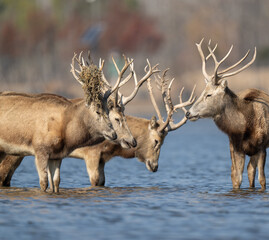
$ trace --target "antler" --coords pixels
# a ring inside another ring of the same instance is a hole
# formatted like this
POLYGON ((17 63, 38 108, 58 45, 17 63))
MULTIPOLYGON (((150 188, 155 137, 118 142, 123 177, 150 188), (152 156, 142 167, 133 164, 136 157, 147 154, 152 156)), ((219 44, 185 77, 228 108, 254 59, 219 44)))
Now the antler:
POLYGON ((79 73, 83 70, 83 64, 81 60, 80 60, 78 60, 81 59, 81 57, 82 51, 79 56, 79 58, 79 59, 77 58, 77 54, 75 52, 73 57, 72 59, 71 68, 70 72, 71 72, 76 80, 82 85, 84 85, 84 83, 81 78, 77 76, 76 72, 79 73), (75 68, 75 59, 78 63, 80 68, 80 71, 76 69, 75 68))
POLYGON ((183 125, 187 122, 187 117, 186 119, 185 115, 187 111, 185 107, 191 105, 195 101, 196 97, 192 96, 194 95, 195 88, 196 90, 196 86, 195 84, 192 90, 191 94, 188 100, 184 102, 182 100, 182 96, 184 89, 184 87, 181 89, 179 97, 180 103, 174 106, 174 111, 178 110, 176 109, 181 109, 183 110, 185 114, 184 113, 184 118, 179 122, 175 124, 172 119, 172 122, 171 120, 168 127, 168 131, 172 131, 177 129, 183 125))
POLYGON ((152 91, 152 87, 149 78, 147 82, 148 90, 148 91, 159 120, 161 122, 159 127, 158 130, 159 132, 166 131, 172 131, 178 128, 184 124, 188 120, 185 116, 179 123, 175 124, 172 118, 173 113, 177 111, 177 109, 181 109, 185 112, 187 112, 186 108, 185 107, 190 105, 195 101, 195 97, 193 97, 193 96, 195 89, 195 85, 190 96, 188 100, 185 102, 182 101, 182 96, 184 88, 184 86, 180 92, 179 100, 180 98, 180 103, 174 106, 172 102, 171 95, 171 91, 172 83, 174 82, 174 78, 173 78, 168 85, 168 80, 165 79, 166 74, 168 70, 167 68, 164 72, 163 72, 162 77, 159 77, 160 81, 158 84, 162 93, 162 98, 166 109, 167 115, 167 117, 165 121, 164 121, 162 117, 159 109, 157 105, 152 91))
MULTIPOLYGON (((211 53, 206 57, 205 57, 201 46, 204 39, 202 39, 198 45, 196 42, 196 45, 198 49, 199 53, 201 57, 202 63, 202 71, 205 78, 206 83, 211 81, 212 78, 213 77, 208 74, 207 75, 206 68, 206 61, 211 57, 212 53, 211 53)), ((214 52, 216 50, 217 46, 217 44, 216 44, 212 52, 214 52)))
MULTIPOLYGON (((120 71, 113 57, 112 56, 112 60, 116 69, 118 74, 118 78, 116 83, 114 87, 112 87, 105 77, 103 71, 102 72, 102 78, 106 85, 111 89, 111 93, 115 92, 115 97, 113 100, 115 106, 118 102, 119 88, 125 84, 132 78, 133 74, 132 70, 125 79, 122 80, 122 78, 124 74, 130 65, 131 66, 133 63, 133 59, 130 60, 128 57, 128 59, 123 55, 125 63, 122 69, 120 71)), ((103 68, 104 64, 104 60, 99 59, 99 68, 103 68)))
MULTIPOLYGON (((100 59, 99 64, 99 69, 102 73, 102 78, 103 82, 107 85, 107 89, 104 94, 104 99, 108 99, 111 94, 118 91, 119 87, 126 83, 132 77, 127 77, 124 81, 124 83, 120 84, 122 79, 122 77, 125 72, 128 68, 131 63, 132 65, 133 59, 129 60, 124 55, 125 64, 121 70, 120 72, 118 68, 117 67, 118 74, 118 78, 114 86, 112 87, 107 81, 103 73, 104 60, 100 59)), ((77 53, 74 53, 74 55, 72 59, 71 68, 71 72, 77 81, 82 85, 84 85, 84 83, 82 80, 76 73, 81 73, 84 67, 89 67, 92 62, 91 58, 90 57, 90 52, 88 52, 88 58, 90 62, 90 64, 86 60, 86 65, 84 59, 82 56, 82 51, 77 59, 77 53), (75 59, 80 67, 80 71, 76 69, 75 68, 75 59)))
MULTIPOLYGON (((131 101, 136 95, 139 89, 146 80, 150 78, 153 74, 160 72, 161 71, 157 68, 158 66, 158 64, 157 64, 152 67, 148 59, 147 60, 147 64, 144 69, 144 70, 146 74, 138 81, 136 73, 134 69, 134 65, 133 62, 130 66, 132 74, 133 74, 135 85, 134 89, 131 94, 127 97, 123 96, 119 91, 119 94, 121 98, 121 104, 124 105, 125 105, 131 101)), ((125 81, 121 82, 124 83, 124 82, 125 81)))
POLYGON ((236 71, 229 73, 228 74, 227 72, 233 69, 246 59, 249 54, 250 50, 245 54, 245 56, 233 65, 223 70, 218 73, 218 70, 221 64, 227 59, 231 52, 233 47, 233 44, 230 48, 226 55, 219 61, 217 59, 214 53, 215 50, 217 46, 217 43, 214 49, 212 50, 210 45, 212 41, 209 41, 208 45, 208 49, 210 53, 205 59, 201 46, 203 41, 203 39, 202 39, 199 44, 196 44, 202 60, 202 71, 205 78, 206 82, 211 82, 214 84, 219 84, 220 80, 224 79, 224 78, 233 76, 239 73, 248 67, 255 61, 256 55, 256 46, 255 48, 253 56, 250 62, 236 71), (214 59, 215 67, 213 75, 211 75, 207 74, 206 69, 206 60, 211 57, 214 59))

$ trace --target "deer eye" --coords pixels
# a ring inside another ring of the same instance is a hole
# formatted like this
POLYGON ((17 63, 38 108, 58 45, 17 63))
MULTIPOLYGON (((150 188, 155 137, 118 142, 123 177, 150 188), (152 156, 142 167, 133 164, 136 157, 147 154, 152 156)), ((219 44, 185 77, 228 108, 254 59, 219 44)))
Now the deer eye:
POLYGON ((98 115, 102 115, 101 114, 99 111, 96 111, 97 116, 98 115))
POLYGON ((207 98, 212 96, 212 94, 207 94, 206 97, 207 98))
POLYGON ((155 143, 154 148, 158 145, 159 141, 157 140, 155 140, 155 143))
POLYGON ((115 120, 117 123, 121 123, 120 122, 119 118, 115 118, 115 120))

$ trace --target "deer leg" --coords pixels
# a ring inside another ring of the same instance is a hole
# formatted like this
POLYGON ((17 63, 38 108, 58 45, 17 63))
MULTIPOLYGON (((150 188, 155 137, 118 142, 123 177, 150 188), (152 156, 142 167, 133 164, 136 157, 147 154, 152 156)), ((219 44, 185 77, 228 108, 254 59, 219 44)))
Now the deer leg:
POLYGON ((49 169, 48 173, 49 177, 50 187, 52 191, 57 193, 59 192, 60 176, 60 168, 62 160, 63 159, 58 159, 56 160, 49 160, 49 169))
POLYGON ((257 162, 258 160, 256 155, 250 157, 250 160, 247 167, 248 174, 249 184, 250 188, 254 188, 255 186, 255 178, 256 172, 257 162))
MULTIPOLYGON (((5 159, 2 161, 0 169, 1 168, 3 163, 5 166, 6 176, 4 182, 3 181, 3 186, 10 186, 10 184, 12 177, 14 173, 21 163, 23 159, 23 157, 10 155, 7 155, 5 159)), ((0 171, 1 173, 3 169, 2 169, 0 171)))
POLYGON ((36 154, 35 159, 36 166, 38 173, 39 177, 39 181, 41 190, 45 192, 48 186, 48 161, 49 159, 47 155, 45 154, 36 154))
POLYGON ((99 166, 99 179, 98 186, 104 186, 105 184, 105 173, 104 171, 105 163, 102 159, 102 161, 100 161, 99 166))
POLYGON ((6 161, 5 163, 6 158, 6 154, 4 152, 0 152, 0 186, 4 186, 4 182, 8 173, 8 170, 6 170, 7 166, 6 161))
POLYGON ((99 186, 100 172, 100 167, 99 169, 100 163, 100 154, 96 155, 97 154, 92 154, 91 156, 87 156, 84 158, 86 165, 87 170, 92 187, 93 186, 99 186))
POLYGON ((49 188, 51 192, 54 192, 54 186, 51 170, 50 163, 49 161, 49 165, 47 170, 48 172, 48 176, 49 188))
POLYGON ((16 156, 10 155, 0 154, 0 176, 0 186, 10 186, 10 182, 13 175, 15 171, 20 164, 23 158, 23 157, 16 156))
POLYGON ((241 185, 245 161, 245 154, 235 149, 232 143, 230 143, 230 150, 232 163, 231 170, 231 177, 234 190, 235 189, 239 189, 241 185))
POLYGON ((266 150, 259 152, 258 155, 258 163, 257 161, 258 169, 258 178, 262 189, 265 190, 266 188, 266 180, 264 170, 266 159, 266 150))

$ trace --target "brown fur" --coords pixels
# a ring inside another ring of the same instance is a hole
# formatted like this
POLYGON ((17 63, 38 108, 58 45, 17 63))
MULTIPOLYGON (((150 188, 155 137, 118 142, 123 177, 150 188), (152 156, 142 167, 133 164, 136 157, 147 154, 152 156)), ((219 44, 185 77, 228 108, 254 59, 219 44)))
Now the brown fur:
MULTIPOLYGON (((74 151, 69 155, 72 157, 79 158, 85 160, 86 165, 92 186, 103 186, 105 183, 105 175, 104 168, 106 163, 115 156, 120 156, 124 158, 132 158, 136 157, 147 165, 148 169, 156 172, 158 164, 158 160, 162 144, 167 133, 161 134, 157 131, 159 124, 151 124, 150 120, 130 116, 126 116, 127 123, 133 135, 137 141, 137 145, 135 148, 125 149, 118 144, 106 140, 101 143, 96 145, 79 148, 74 151)), ((10 185, 10 181, 14 172, 23 158, 19 156, 9 156, 9 158, 2 161, 1 165, 6 166, 6 169, 1 173, 7 177, 2 179, 2 185, 10 185), (12 160, 13 164, 8 164, 12 160), (6 160, 7 164, 5 164, 6 160)), ((60 183, 59 177, 56 182, 60 183)))
POLYGON ((262 189, 266 188, 264 169, 266 154, 266 149, 269 145, 269 95, 262 91, 255 89, 248 89, 236 95, 226 86, 226 81, 224 80, 219 85, 215 85, 209 82, 204 91, 194 105, 189 110, 187 117, 191 120, 196 120, 199 118, 208 117, 212 117, 219 128, 229 136, 231 157, 232 161, 232 171, 231 176, 234 188, 239 188, 242 182, 242 175, 244 167, 245 155, 250 155, 250 161, 248 165, 248 174, 250 186, 254 188, 256 167, 258 167, 259 173, 259 179, 262 189))
POLYGON ((40 185, 42 190, 46 190, 48 183, 47 167, 49 159, 60 159, 66 156, 76 148, 86 145, 92 145, 104 140, 104 135, 109 137, 114 138, 115 133, 109 120, 105 110, 99 109, 101 116, 96 113, 96 106, 93 104, 86 108, 84 101, 73 103, 67 99, 53 94, 42 94, 30 95, 18 93, 4 92, 0 96, 0 150, 3 160, 4 154, 24 156, 29 155, 34 155, 36 159, 36 164, 40 179, 40 185))

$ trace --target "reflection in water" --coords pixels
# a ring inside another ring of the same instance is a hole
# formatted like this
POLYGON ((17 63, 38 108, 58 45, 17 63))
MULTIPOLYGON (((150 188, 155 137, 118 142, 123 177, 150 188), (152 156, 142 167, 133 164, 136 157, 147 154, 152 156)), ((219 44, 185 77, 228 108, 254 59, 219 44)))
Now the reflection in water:
POLYGON ((104 199, 108 198, 113 199, 118 199, 132 194, 138 196, 143 194, 143 196, 148 195, 155 192, 160 192, 160 187, 150 187, 146 188, 140 187, 116 187, 112 188, 108 187, 99 187, 77 188, 71 188, 67 189, 63 188, 61 189, 60 193, 53 193, 48 190, 47 192, 43 192, 38 188, 26 188, 6 187, 2 187, 0 190, 0 199, 18 200, 22 200, 27 201, 27 199, 43 199, 41 200, 48 199, 67 199, 71 198, 80 199, 86 199, 97 198, 104 199))

